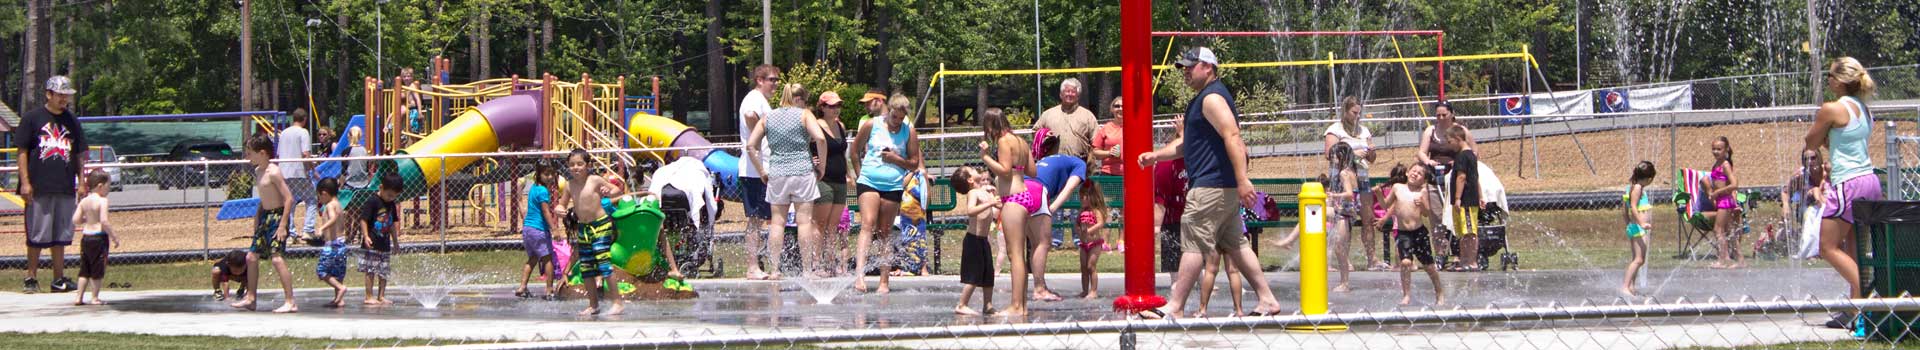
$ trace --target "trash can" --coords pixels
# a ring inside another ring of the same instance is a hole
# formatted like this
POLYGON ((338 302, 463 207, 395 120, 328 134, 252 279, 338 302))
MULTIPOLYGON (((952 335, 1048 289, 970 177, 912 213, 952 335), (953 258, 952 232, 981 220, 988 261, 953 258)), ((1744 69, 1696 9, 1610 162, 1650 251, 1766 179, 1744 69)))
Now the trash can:
MULTIPOLYGON (((1862 289, 1871 296, 1894 297, 1905 295, 1920 295, 1920 201, 1863 201, 1854 201, 1854 215, 1856 219, 1856 257, 1859 262, 1862 289)), ((1920 312, 1895 312, 1863 310, 1863 333, 1872 339, 1886 340, 1901 339, 1920 317, 1920 312)))

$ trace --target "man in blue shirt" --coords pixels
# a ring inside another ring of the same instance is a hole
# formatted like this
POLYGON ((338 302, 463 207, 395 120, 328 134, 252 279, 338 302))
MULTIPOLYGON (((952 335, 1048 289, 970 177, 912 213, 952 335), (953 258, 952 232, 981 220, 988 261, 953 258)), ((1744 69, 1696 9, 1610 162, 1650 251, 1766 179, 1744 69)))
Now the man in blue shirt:
POLYGON ((1178 316, 1203 267, 1207 254, 1221 254, 1243 275, 1257 295, 1259 301, 1251 316, 1273 315, 1280 312, 1280 306, 1272 292, 1243 233, 1239 214, 1243 205, 1252 203, 1255 192, 1247 173, 1247 149, 1239 133, 1236 108, 1231 93, 1217 76, 1218 60, 1208 47, 1196 47, 1185 52, 1175 65, 1183 70, 1188 85, 1198 92, 1189 104, 1182 122, 1177 124, 1177 136, 1164 147, 1139 156, 1139 163, 1147 168, 1160 161, 1185 160, 1189 183, 1186 194, 1187 206, 1182 216, 1181 246, 1183 251, 1167 306, 1143 312, 1139 316, 1155 319, 1178 316))

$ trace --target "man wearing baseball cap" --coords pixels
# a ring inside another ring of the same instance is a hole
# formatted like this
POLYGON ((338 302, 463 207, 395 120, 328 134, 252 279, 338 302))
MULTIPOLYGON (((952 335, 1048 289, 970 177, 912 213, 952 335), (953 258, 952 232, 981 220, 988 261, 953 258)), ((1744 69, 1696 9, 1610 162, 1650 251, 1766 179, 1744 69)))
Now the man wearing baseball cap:
POLYGON ((1140 316, 1154 319, 1178 316, 1189 293, 1193 290, 1208 255, 1223 254, 1223 260, 1239 271, 1257 294, 1258 303, 1251 315, 1272 315, 1280 312, 1280 306, 1272 292, 1245 237, 1239 215, 1242 205, 1253 202, 1254 190, 1247 173, 1247 149, 1241 138, 1232 94, 1217 76, 1218 60, 1208 47, 1196 47, 1185 52, 1175 64, 1184 72, 1187 85, 1199 92, 1188 103, 1186 114, 1176 126, 1176 137, 1164 147, 1139 156, 1139 162, 1144 168, 1160 161, 1184 160, 1189 183, 1185 196, 1187 204, 1181 218, 1181 258, 1167 306, 1144 312, 1140 316))
POLYGON ((85 188, 84 164, 89 147, 80 124, 68 108, 76 92, 69 78, 55 75, 44 83, 46 97, 44 106, 35 106, 22 115, 20 124, 15 130, 14 140, 19 151, 19 195, 28 200, 25 221, 28 251, 28 274, 24 282, 24 292, 32 293, 38 292, 38 273, 41 249, 51 249, 54 278, 49 287, 52 292, 75 291, 74 283, 64 275, 64 248, 72 243, 73 229, 72 220, 79 188, 85 188))
POLYGON ((861 118, 862 123, 869 119, 876 117, 884 116, 887 109, 886 105, 888 96, 879 90, 876 89, 867 91, 858 101, 869 111, 868 115, 861 118))

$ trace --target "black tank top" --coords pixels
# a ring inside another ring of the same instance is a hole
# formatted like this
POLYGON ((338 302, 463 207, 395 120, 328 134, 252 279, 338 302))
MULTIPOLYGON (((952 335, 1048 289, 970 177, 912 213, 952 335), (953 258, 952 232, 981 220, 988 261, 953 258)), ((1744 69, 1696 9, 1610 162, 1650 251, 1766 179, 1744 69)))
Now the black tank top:
MULTIPOLYGON (((823 181, 830 183, 846 183, 848 164, 846 153, 848 144, 845 138, 845 130, 841 128, 831 128, 841 132, 837 135, 823 132, 826 136, 826 142, 828 150, 824 168, 823 181)), ((821 120, 830 123, 837 123, 838 121, 821 120)), ((814 156, 818 157, 817 151, 813 151, 814 156)))

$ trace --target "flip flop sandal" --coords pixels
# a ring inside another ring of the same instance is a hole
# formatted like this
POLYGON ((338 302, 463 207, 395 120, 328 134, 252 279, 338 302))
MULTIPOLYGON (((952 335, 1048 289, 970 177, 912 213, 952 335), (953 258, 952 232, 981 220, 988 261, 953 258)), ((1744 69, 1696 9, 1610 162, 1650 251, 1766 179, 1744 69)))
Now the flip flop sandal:
POLYGON ((1157 308, 1153 308, 1136 313, 1136 316, 1143 319, 1154 320, 1160 320, 1171 319, 1165 312, 1160 310, 1157 308))
POLYGON ((532 295, 527 291, 517 291, 513 293, 513 295, 520 298, 528 298, 532 295))

